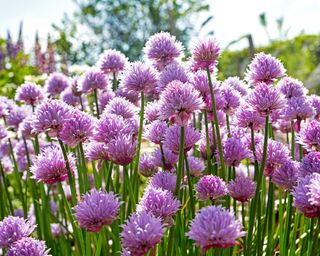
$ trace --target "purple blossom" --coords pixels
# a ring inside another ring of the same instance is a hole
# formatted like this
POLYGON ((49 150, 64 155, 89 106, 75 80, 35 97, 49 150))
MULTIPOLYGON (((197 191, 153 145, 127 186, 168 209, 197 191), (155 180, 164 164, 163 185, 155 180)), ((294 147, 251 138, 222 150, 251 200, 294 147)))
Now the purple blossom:
MULTIPOLYGON (((267 176, 272 176, 272 175, 274 171, 275 170, 280 167, 290 159, 290 154, 289 150, 285 145, 280 142, 269 139, 268 142, 267 153, 266 162, 266 166, 264 170, 264 175, 267 176)), ((263 143, 259 143, 256 149, 256 154, 258 162, 261 163, 263 155, 263 143)))
POLYGON ((156 246, 161 240, 164 234, 164 226, 161 222, 161 220, 155 217, 150 213, 144 212, 139 213, 135 213, 127 220, 125 225, 122 226, 123 230, 121 234, 121 239, 123 248, 128 251, 133 255, 138 256, 144 256, 148 251, 156 246))
POLYGON ((49 100, 51 99, 45 101, 40 105, 36 108, 35 117, 33 123, 34 132, 39 133, 44 132, 48 132, 49 136, 54 137, 60 132, 64 124, 72 115, 72 111, 71 107, 62 102, 58 100, 49 100))
POLYGON ((175 192, 176 186, 176 182, 177 178, 176 175, 173 174, 168 172, 162 171, 161 171, 157 173, 150 179, 149 184, 150 187, 171 191, 173 193, 175 192))
POLYGON ((191 62, 192 68, 194 71, 201 70, 211 69, 217 64, 220 54, 221 50, 216 40, 215 39, 211 37, 207 39, 199 42, 194 46, 191 52, 192 54, 191 62))
MULTIPOLYGON (((174 165, 178 160, 178 155, 174 153, 170 150, 164 146, 163 149, 165 166, 165 170, 171 171, 174 167, 174 165)), ((154 160, 154 164, 158 167, 163 167, 163 163, 162 156, 160 148, 157 148, 154 152, 153 157, 154 160)))
POLYGON ((257 84, 257 85, 253 92, 249 94, 248 102, 254 110, 258 111, 259 113, 269 115, 273 113, 273 112, 281 109, 286 106, 285 105, 286 102, 283 95, 279 92, 277 88, 268 85, 264 83, 260 83, 262 84, 257 84))
POLYGON ((223 86, 226 87, 230 87, 239 92, 241 96, 246 96, 248 93, 248 87, 240 78, 235 76, 236 77, 230 77, 226 79, 223 83, 223 86))
POLYGON ((160 111, 161 107, 160 103, 157 101, 153 101, 155 102, 149 102, 146 107, 145 110, 145 118, 150 122, 152 122, 160 119, 160 115, 161 115, 160 111))
POLYGON ((146 138, 147 138, 152 142, 156 144, 161 144, 164 140, 166 132, 168 128, 166 123, 162 121, 152 121, 146 128, 146 138))
POLYGON ((269 84, 273 83, 276 79, 281 77, 284 76, 286 71, 281 62, 277 59, 269 54, 261 53, 257 53, 248 68, 245 75, 246 79, 249 83, 249 84, 256 85, 259 83, 263 82, 264 83, 269 84))
POLYGON ((0 125, 0 140, 4 139, 8 136, 8 132, 6 128, 4 126, 0 125))
POLYGON ((240 105, 241 94, 236 90, 233 88, 229 86, 230 87, 223 86, 225 87, 222 87, 221 93, 224 99, 225 103, 223 109, 224 112, 229 115, 232 115, 234 112, 240 105))
POLYGON ((196 185, 196 188, 197 196, 200 200, 205 201, 210 199, 211 200, 215 200, 226 195, 227 195, 228 191, 226 183, 219 177, 218 176, 210 175, 204 175, 199 181, 196 185))
POLYGON ((283 188, 281 189, 287 190, 291 190, 297 184, 298 176, 299 166, 298 162, 290 160, 287 160, 281 167, 276 169, 273 173, 272 176, 272 182, 283 188))
POLYGON ((142 175, 146 177, 150 177, 157 173, 158 169, 154 162, 154 158, 152 154, 148 153, 145 153, 141 155, 139 163, 139 171, 142 175))
POLYGON ((63 142, 72 148, 74 148, 79 144, 84 142, 90 138, 88 137, 91 137, 93 133, 94 123, 93 119, 90 115, 80 111, 75 111, 72 115, 72 117, 65 122, 58 136, 63 142))
POLYGON ((258 130, 262 129, 265 123, 265 118, 264 118, 256 111, 251 108, 246 104, 244 104, 240 106, 236 112, 236 123, 239 127, 244 128, 251 128, 254 130, 258 130))
POLYGON ((286 108, 284 110, 284 114, 287 119, 293 120, 297 119, 299 121, 304 120, 313 116, 314 114, 314 110, 311 105, 311 104, 306 97, 293 97, 293 98, 288 99, 286 108))
MULTIPOLYGON (((167 129, 167 131, 165 137, 164 146, 171 150, 172 151, 177 154, 179 153, 180 145, 180 135, 181 131, 180 126, 176 125, 174 125, 167 129)), ((184 151, 187 152, 199 141, 201 137, 200 133, 193 128, 189 126, 184 127, 185 131, 184 146, 184 151)))
POLYGON ((304 127, 301 131, 299 135, 299 142, 307 149, 313 151, 320 151, 320 122, 316 120, 313 120, 304 127))
POLYGON ((241 162, 243 160, 250 157, 251 155, 248 149, 244 143, 239 138, 235 137, 231 137, 226 140, 223 144, 223 152, 224 158, 226 165, 231 166, 238 166, 241 162))
POLYGON ((116 164, 123 165, 127 165, 131 163, 135 155, 136 151, 136 146, 137 142, 136 141, 132 142, 132 137, 133 136, 120 134, 121 135, 116 136, 116 138, 112 140, 108 143, 108 153, 110 160, 114 162, 116 164))
POLYGON ((102 90, 107 88, 108 86, 108 82, 107 78, 103 72, 98 70, 92 69, 82 75, 80 79, 80 85, 79 83, 80 88, 79 89, 84 93, 90 93, 95 90, 100 89, 102 90))
POLYGON ((310 152, 303 158, 301 164, 300 163, 299 175, 300 177, 304 177, 315 172, 318 173, 320 173, 320 152, 310 152))
POLYGON ((250 200, 250 199, 254 197, 256 189, 256 183, 249 178, 240 175, 235 178, 236 179, 232 181, 228 184, 228 188, 230 196, 236 200, 242 202, 246 202, 250 200))
POLYGON ((99 100, 98 98, 99 104, 99 109, 101 113, 102 113, 107 105, 111 99, 115 97, 115 93, 110 90, 104 90, 100 92, 99 93, 99 100))
POLYGON ((156 70, 150 66, 144 63, 140 62, 134 62, 126 69, 123 75, 121 82, 121 86, 125 88, 129 91, 141 92, 142 90, 145 94, 149 95, 153 92, 156 84, 158 80, 158 74, 156 70))
POLYGON ((155 217, 162 219, 165 222, 170 219, 173 215, 175 215, 181 205, 179 201, 180 200, 177 200, 169 190, 163 190, 158 188, 148 187, 140 201, 136 211, 140 212, 144 211, 152 213, 155 217))
POLYGON ((3 219, 0 223, 0 248, 5 248, 11 246, 14 242, 18 241, 18 240, 28 236, 34 231, 36 225, 32 225, 31 222, 20 217, 8 216, 3 219))
POLYGON ((24 84, 23 84, 19 87, 18 88, 16 92, 16 96, 15 97, 17 101, 20 101, 28 105, 32 105, 33 106, 39 104, 44 98, 44 93, 42 88, 34 83, 26 83, 24 84))
POLYGON ((51 230, 51 231, 53 239, 55 239, 62 235, 63 235, 63 231, 61 226, 59 225, 61 224, 56 223, 52 223, 50 224, 51 230))
POLYGON ((308 193, 309 199, 309 201, 311 204, 312 205, 320 207, 320 174, 318 173, 313 173, 308 186, 310 192, 308 193))
POLYGON ((187 235, 190 239, 194 240, 196 245, 201 247, 203 253, 204 253, 211 248, 226 248, 234 246, 237 242, 236 240, 245 235, 245 231, 242 231, 243 227, 240 221, 235 219, 233 211, 228 212, 226 209, 220 206, 207 206, 199 211, 194 219, 191 223, 190 230, 187 235))
POLYGON ((113 220, 117 218, 119 213, 120 203, 116 195, 111 192, 107 192, 100 190, 93 190, 93 191, 84 195, 81 200, 73 209, 80 228, 85 228, 89 232, 99 232, 103 226, 112 224, 113 220))
POLYGON ((81 96, 82 94, 82 93, 79 87, 80 77, 78 76, 74 77, 73 77, 71 81, 70 88, 72 90, 73 94, 77 96, 81 96))
POLYGON ((197 158, 191 155, 190 155, 187 157, 188 161, 188 165, 191 177, 197 177, 201 176, 205 168, 204 162, 199 158, 197 158))
POLYGON ((9 248, 7 252, 7 256, 31 256, 29 255, 36 256, 49 256, 49 250, 47 249, 44 241, 37 240, 32 238, 24 237, 16 242, 9 248))
POLYGON ((111 99, 110 100, 106 106, 104 111, 103 113, 109 114, 113 114, 121 116, 125 119, 133 118, 135 116, 136 112, 136 108, 134 104, 127 100, 121 97, 113 97, 115 98, 111 99))
POLYGON ((49 95, 49 96, 53 97, 57 96, 68 87, 69 87, 70 82, 68 78, 64 75, 60 73, 56 73, 57 72, 50 74, 50 75, 46 81, 45 86, 44 88, 49 95))
POLYGON ((139 91, 134 90, 130 90, 126 87, 125 87, 120 84, 120 86, 117 90, 116 92, 116 96, 121 97, 122 97, 128 100, 132 103, 137 106, 139 106, 140 100, 140 95, 139 91))
POLYGON ((320 216, 320 207, 312 204, 312 200, 311 193, 310 189, 311 181, 314 177, 318 175, 314 173, 298 179, 298 184, 293 190, 292 194, 294 198, 293 204, 294 208, 295 206, 299 212, 303 213, 305 217, 311 218, 315 218, 320 216))
MULTIPOLYGON (((194 87, 200 93, 201 97, 205 100, 208 95, 210 95, 210 89, 209 84, 208 77, 205 71, 198 71, 193 75, 191 80, 190 82, 194 87)), ((213 81, 214 83, 217 81, 213 81)))
POLYGON ((114 49, 108 49, 101 55, 99 60, 97 64, 100 70, 106 74, 117 74, 123 71, 125 68, 128 62, 128 60, 124 54, 114 49))
POLYGON ((8 126, 13 128, 16 132, 17 131, 21 122, 26 118, 28 113, 27 112, 27 108, 23 107, 25 106, 19 107, 17 106, 12 109, 6 119, 7 124, 8 126))
MULTIPOLYGON (((62 151, 56 146, 51 146, 44 148, 40 155, 36 156, 34 163, 30 170, 33 174, 33 178, 39 182, 43 182, 47 184, 53 184, 59 182, 64 181, 68 179, 68 172, 62 151)), ((74 157, 70 154, 68 154, 68 163, 72 174, 75 170, 75 161, 74 157)))
POLYGON ((188 83, 184 84, 178 81, 172 81, 163 92, 160 97, 161 113, 161 117, 164 121, 168 119, 174 123, 176 123, 181 126, 186 126, 192 116, 192 113, 198 110, 200 110, 203 104, 202 100, 200 97, 199 92, 194 89, 192 85, 188 83))
MULTIPOLYGON (((71 89, 72 88, 68 88, 62 92, 60 96, 61 101, 62 101, 67 104, 71 106, 76 107, 80 105, 81 105, 80 96, 76 95, 71 89)), ((83 101, 85 100, 83 99, 82 99, 83 101)))
POLYGON ((320 118, 320 96, 316 95, 311 95, 310 98, 311 103, 313 108, 314 108, 315 112, 315 118, 318 119, 320 118))
POLYGON ((302 82, 296 79, 289 77, 284 77, 278 82, 277 86, 278 86, 281 93, 284 94, 287 99, 289 99, 295 97, 304 97, 308 92, 308 90, 304 87, 302 82))
POLYGON ((6 103, 7 102, 2 101, 2 99, 0 99, 0 118, 2 118, 8 115, 8 107, 6 103))
POLYGON ((183 47, 180 42, 176 40, 175 36, 171 35, 167 32, 161 32, 153 35, 149 38, 144 49, 144 52, 147 58, 153 62, 157 69, 161 71, 164 67, 173 62, 177 60, 183 56, 183 47))
POLYGON ((85 146, 85 156, 89 161, 100 160, 109 160, 108 153, 108 149, 106 144, 93 141, 88 143, 85 146))

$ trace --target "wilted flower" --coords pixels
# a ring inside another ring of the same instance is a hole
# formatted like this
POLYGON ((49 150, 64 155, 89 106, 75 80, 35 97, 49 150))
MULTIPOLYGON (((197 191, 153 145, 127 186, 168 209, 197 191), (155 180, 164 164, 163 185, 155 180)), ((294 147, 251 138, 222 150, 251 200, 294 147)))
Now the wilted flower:
POLYGON ((261 53, 257 53, 254 58, 250 64, 246 73, 246 79, 250 84, 255 85, 261 82, 268 84, 274 83, 275 79, 282 77, 283 76, 284 76, 286 71, 281 62, 277 59, 269 54, 261 53))
POLYGON ((116 195, 111 192, 107 192, 100 190, 93 190, 93 191, 84 195, 81 200, 73 209, 80 228, 85 228, 89 232, 99 232, 103 226, 107 225, 111 225, 113 221, 118 217, 119 211, 120 203, 116 195))
POLYGON ((149 184, 150 187, 171 191, 173 193, 175 192, 176 186, 176 182, 177 178, 176 175, 173 174, 168 172, 162 171, 161 171, 157 173, 150 179, 149 184))
POLYGON ((108 153, 110 160, 117 164, 122 165, 126 165, 130 164, 134 157, 136 152, 136 146, 137 142, 136 141, 132 142, 132 137, 133 136, 120 134, 121 135, 116 136, 116 138, 112 140, 108 143, 108 153))
POLYGON ((90 93, 95 90, 100 89, 102 90, 107 88, 108 84, 107 78, 103 72, 98 70, 92 69, 83 74, 81 78, 80 79, 80 85, 79 83, 80 88, 79 89, 84 93, 90 93))
POLYGON ((299 141, 303 146, 309 150, 311 150, 320 151, 320 122, 315 120, 313 120, 304 127, 301 131, 299 135, 299 141))
POLYGON ((287 160, 280 168, 278 168, 273 172, 271 181, 279 186, 280 186, 285 190, 290 190, 297 184, 299 167, 299 163, 291 160, 287 160))
POLYGON ((5 248, 11 246, 14 242, 18 241, 18 240, 28 236, 34 231, 36 225, 32 225, 31 222, 20 217, 8 216, 3 219, 0 223, 0 248, 5 248))
POLYGON ((155 165, 153 155, 152 155, 149 153, 145 153, 141 155, 139 162, 139 167, 138 169, 141 174, 146 177, 149 177, 154 175, 158 170, 157 166, 155 165))
POLYGON ((44 93, 42 88, 34 83, 25 83, 18 87, 17 92, 16 90, 16 95, 15 97, 17 101, 20 101, 28 105, 32 105, 33 106, 39 104, 44 98, 44 93))
POLYGON ((211 69, 217 64, 221 49, 220 48, 216 40, 212 38, 208 38, 208 39, 198 42, 193 48, 191 52, 192 54, 191 62, 192 68, 195 72, 196 71, 200 69, 202 70, 211 69))
POLYGON ((227 195, 228 192, 226 183, 219 177, 217 176, 211 175, 207 175, 202 177, 196 185, 196 187, 197 197, 201 200, 205 201, 209 199, 211 200, 215 200, 226 195, 227 195))
POLYGON ((183 53, 183 47, 180 42, 176 40, 175 36, 171 35, 167 32, 161 32, 153 35, 149 38, 144 49, 144 53, 145 53, 147 58, 152 61, 159 71, 161 70, 167 65, 182 57, 183 53))
POLYGON ((106 74, 117 74, 125 69, 125 67, 127 64, 128 60, 124 54, 114 49, 108 49, 102 54, 101 55, 99 60, 97 64, 101 71, 105 73, 106 74))
POLYGON ((289 77, 284 77, 279 81, 277 85, 279 88, 281 93, 284 94, 287 99, 289 99, 295 97, 303 97, 307 94, 308 90, 304 87, 302 82, 296 79, 289 77))
POLYGON ((45 87, 44 87, 49 96, 53 97, 57 96, 69 86, 70 82, 68 78, 64 75, 60 73, 51 73, 47 80, 46 80, 45 87))
POLYGON ((256 189, 256 183, 249 178, 239 175, 241 176, 238 176, 228 184, 228 190, 231 197, 238 201, 242 202, 246 202, 250 200, 250 199, 254 197, 256 189))
MULTIPOLYGON (((40 182, 41 181, 47 184, 53 184, 59 182, 64 181, 68 179, 68 170, 66 166, 66 163, 64 159, 62 151, 56 146, 51 146, 44 148, 40 155, 36 156, 33 166, 31 167, 31 171, 33 174, 35 179, 40 182)), ((71 154, 68 154, 68 162, 71 172, 73 173, 75 169, 75 160, 71 154)))
POLYGON ((24 237, 16 242, 9 248, 7 252, 7 256, 26 256, 30 255, 35 256, 49 256, 49 250, 47 249, 44 241, 40 241, 32 238, 26 237, 24 237))
POLYGON ((121 234, 122 246, 131 253, 136 256, 141 256, 145 255, 148 251, 156 246, 161 240, 164 234, 164 227, 160 219, 156 218, 150 213, 144 212, 139 213, 135 213, 127 220, 125 225, 123 225, 123 230, 121 234))
MULTIPOLYGON (((177 154, 179 153, 180 145, 180 135, 181 131, 179 125, 175 125, 168 128, 165 137, 164 146, 165 146, 172 151, 177 154)), ((184 151, 187 152, 199 141, 201 137, 200 133, 195 130, 191 127, 186 125, 185 130, 184 147, 184 151)))
POLYGON ((106 106, 104 111, 103 113, 109 114, 113 114, 121 116, 125 119, 132 118, 134 117, 136 112, 136 108, 134 104, 127 100, 121 97, 115 97, 111 99, 110 100, 106 106))
POLYGON ((224 208, 220 206, 207 206, 209 207, 202 208, 197 214, 195 218, 191 223, 190 230, 187 234, 190 239, 194 240, 196 245, 201 247, 204 253, 211 248, 226 248, 234 246, 237 242, 236 240, 245 235, 241 222, 235 219, 233 211, 229 212, 224 208))

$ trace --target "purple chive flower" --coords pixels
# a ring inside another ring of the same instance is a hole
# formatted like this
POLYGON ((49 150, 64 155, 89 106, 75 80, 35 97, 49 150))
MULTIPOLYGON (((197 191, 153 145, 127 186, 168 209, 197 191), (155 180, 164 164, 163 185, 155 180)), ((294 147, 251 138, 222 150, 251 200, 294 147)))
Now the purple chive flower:
POLYGON ((311 195, 310 186, 314 177, 318 175, 314 173, 298 179, 298 184, 293 190, 292 194, 294 198, 293 204, 294 208, 295 206, 299 212, 303 213, 305 217, 311 218, 315 218, 320 216, 320 207, 312 204, 313 201, 311 195))
POLYGON ((102 90, 107 88, 108 86, 108 82, 107 78, 103 72, 98 70, 92 69, 84 73, 80 79, 80 85, 79 83, 80 88, 79 89, 84 93, 90 93, 95 90, 101 89, 102 90))
POLYGON ((103 142, 107 144, 113 139, 114 139, 120 134, 124 134, 128 135, 133 133, 133 129, 130 123, 121 116, 116 115, 112 114, 104 114, 101 118, 97 123, 95 129, 93 137, 97 142, 103 142))
POLYGON ((93 119, 90 115, 80 111, 75 111, 72 115, 72 117, 65 122, 63 126, 63 127, 59 133, 58 138, 60 139, 66 144, 72 148, 74 148, 79 144, 84 142, 90 138, 92 136, 93 132, 94 123, 93 119))
POLYGON ((0 157, 2 158, 8 156, 9 156, 10 152, 10 145, 8 141, 9 140, 5 140, 1 142, 0 140, 0 157))
MULTIPOLYGON (((171 150, 172 151, 177 154, 179 153, 180 143, 180 133, 181 131, 179 125, 175 125, 168 128, 165 137, 164 146, 171 150)), ((194 145, 196 143, 200 140, 201 136, 200 133, 193 128, 189 126, 186 126, 185 129, 184 150, 186 152, 188 152, 194 145)))
POLYGON ((107 192, 100 190, 93 190, 93 191, 84 195, 81 200, 73 209, 80 228, 84 228, 89 232, 99 232, 103 226, 112 224, 113 220, 117 218, 119 211, 120 203, 116 195, 111 192, 107 192))
POLYGON ((161 171, 157 173, 150 179, 149 184, 150 187, 171 191, 173 193, 175 192, 177 176, 169 172, 161 171))
POLYGON ((164 234, 164 226, 159 218, 154 217, 151 213, 143 212, 139 213, 135 213, 127 220, 125 225, 122 226, 123 230, 121 234, 121 239, 123 248, 128 251, 133 255, 137 256, 141 256, 145 255, 148 251, 156 246, 161 240, 164 234))
POLYGON ((14 242, 18 241, 18 240, 28 236, 34 231, 36 225, 32 225, 31 222, 20 217, 8 216, 3 219, 0 223, 0 248, 5 248, 11 246, 14 242))
POLYGON ((145 177, 150 177, 157 173, 158 169, 156 165, 154 164, 154 160, 153 155, 152 155, 149 153, 145 153, 141 155, 139 163, 139 168, 138 168, 140 173, 145 177))
MULTIPOLYGON (((274 171, 275 170, 280 167, 290 159, 290 154, 289 150, 285 145, 280 142, 269 139, 268 142, 267 152, 266 165, 264 172, 265 177, 266 176, 272 176, 272 175, 274 171)), ((258 162, 261 163, 262 159, 263 151, 263 143, 259 143, 256 149, 256 154, 258 162)))
POLYGON ((116 164, 123 165, 127 165, 131 163, 135 155, 136 151, 136 146, 137 142, 136 141, 132 142, 132 137, 133 136, 120 134, 115 139, 111 140, 108 144, 108 153, 110 160, 114 162, 116 164))
POLYGON ((24 237, 16 242, 9 248, 7 252, 7 256, 31 256, 29 255, 38 256, 49 256, 49 250, 46 246, 44 241, 42 241, 27 237, 24 237))
POLYGON ((8 108, 6 103, 0 99, 0 118, 2 118, 8 115, 8 108))
POLYGON ((239 92, 241 96, 244 96, 248 94, 248 87, 240 78, 235 76, 236 77, 230 77, 228 78, 223 82, 223 86, 226 87, 230 87, 239 92))
POLYGON ((299 142, 307 149, 313 151, 320 151, 320 122, 315 120, 313 120, 304 127, 301 131, 299 135, 299 142))
POLYGON ((248 149, 244 143, 239 138, 235 137, 231 137, 226 140, 223 145, 223 150, 224 158, 226 165, 231 166, 238 166, 241 162, 241 161, 250 157, 251 155, 248 149))
POLYGON ((192 113, 198 110, 200 110, 203 104, 202 100, 198 91, 195 90, 192 85, 187 83, 185 84, 179 81, 172 81, 167 87, 160 96, 161 114, 162 119, 164 120, 168 119, 181 126, 186 126, 192 116, 192 113))
POLYGON ((252 128, 253 130, 257 130, 262 129, 265 123, 265 118, 264 118, 256 111, 251 108, 246 104, 244 104, 240 106, 236 112, 236 122, 239 127, 244 128, 252 128))
MULTIPOLYGON (((191 80, 190 82, 194 87, 196 90, 200 92, 201 97, 205 100, 208 95, 210 95, 210 89, 209 84, 208 77, 205 71, 200 71, 196 72, 190 80, 191 80)), ((214 84, 217 81, 213 81, 214 84)))
POLYGON ((152 213, 156 217, 162 219, 165 223, 170 220, 171 217, 175 215, 181 205, 180 203, 169 190, 163 190, 158 188, 148 187, 140 201, 136 211, 140 212, 144 211, 152 213))
POLYGON ((149 38, 144 49, 144 52, 147 58, 153 62, 157 69, 161 71, 166 66, 171 63, 177 60, 183 56, 183 48, 182 43, 176 40, 175 36, 171 35, 167 32, 161 32, 153 35, 149 38))
MULTIPOLYGON (((60 96, 61 101, 62 101, 67 104, 71 106, 76 107, 80 105, 81 105, 80 96, 76 95, 71 89, 72 88, 68 88, 62 92, 60 96)), ((82 99, 83 101, 85 100, 83 99, 82 99)))
POLYGON ((8 132, 6 128, 4 126, 0 125, 0 140, 4 139, 8 136, 8 132))
MULTIPOLYGON (((225 107, 226 103, 224 97, 223 97, 221 88, 215 88, 214 91, 215 100, 216 108, 217 110, 221 110, 225 107)), ((209 115, 209 116, 211 115, 213 121, 213 119, 212 100, 210 95, 207 95, 205 99, 206 108, 209 115)), ((225 114, 224 115, 225 117, 225 114)))
POLYGON ((78 76, 74 76, 76 77, 73 77, 71 81, 70 88, 72 90, 73 94, 77 96, 81 96, 82 93, 79 87, 80 87, 79 84, 80 77, 78 76))
POLYGON ((102 113, 107 105, 111 99, 115 97, 115 93, 110 90, 104 90, 100 92, 99 93, 99 100, 98 98, 99 104, 99 109, 101 113, 102 113))
POLYGON ((242 231, 243 227, 240 221, 235 219, 233 211, 227 211, 224 207, 218 206, 208 206, 201 209, 196 215, 190 226, 190 231, 186 234, 190 239, 194 240, 196 245, 201 247, 203 253, 204 253, 211 248, 226 248, 231 247, 237 244, 237 239, 244 236, 246 232, 242 231))
POLYGON ((123 75, 123 77, 121 81, 121 85, 129 91, 141 92, 142 90, 145 94, 149 95, 153 92, 156 84, 158 80, 158 74, 156 70, 150 66, 144 63, 140 62, 134 62, 126 69, 123 75))
POLYGON ((311 95, 310 98, 311 103, 313 108, 314 108, 315 112, 315 118, 318 119, 320 118, 320 96, 316 95, 311 95))
POLYGON ((296 79, 289 77, 284 77, 278 82, 277 86, 282 94, 284 94, 287 99, 289 99, 295 97, 304 97, 308 92, 308 90, 304 87, 302 82, 296 79))
POLYGON ((52 223, 50 224, 51 230, 51 231, 53 239, 55 239, 62 235, 63 235, 63 231, 60 225, 61 224, 56 223, 52 223))
POLYGON ((128 60, 124 54, 114 49, 108 49, 101 55, 99 60, 97 64, 99 68, 103 73, 108 74, 115 74, 115 75, 123 71, 128 62, 128 60))
MULTIPOLYGON (((59 182, 64 181, 68 179, 68 171, 66 167, 66 163, 64 159, 62 151, 56 146, 46 147, 34 160, 34 163, 30 170, 33 174, 33 178, 39 182, 43 182, 47 184, 53 184, 59 182)), ((68 161, 72 174, 75 169, 75 161, 74 157, 70 154, 68 154, 68 161)))
POLYGON ((85 147, 85 156, 89 161, 100 160, 109 160, 108 151, 107 145, 105 143, 101 143, 93 141, 91 142, 86 144, 85 147))
POLYGON ((140 102, 140 95, 139 91, 137 91, 129 90, 129 89, 125 87, 120 84, 120 86, 117 90, 116 92, 116 96, 121 97, 122 97, 128 100, 132 103, 137 106, 139 106, 140 102))
MULTIPOLYGON (((165 166, 165 170, 171 171, 174 167, 174 165, 178 160, 178 155, 174 153, 170 150, 164 146, 163 149, 165 166)), ((161 152, 160 148, 157 148, 154 152, 153 156, 154 162, 154 164, 158 167, 163 167, 162 153, 161 152)))
POLYGON ((160 111, 161 107, 160 103, 157 101, 153 101, 155 102, 149 102, 146 107, 145 110, 145 118, 150 122, 152 122, 160 119, 160 115, 161 115, 160 111))
POLYGON ((46 80, 45 87, 44 87, 49 96, 53 97, 57 96, 68 87, 69 87, 70 82, 68 78, 64 75, 60 73, 51 73, 47 80, 46 80))
POLYGON ((310 205, 314 205, 320 207, 320 174, 318 173, 313 173, 308 186, 310 192, 307 194, 310 196, 309 201, 312 204, 310 205))
POLYGON ((225 87, 222 87, 221 93, 224 99, 225 103, 223 109, 224 112, 229 115, 232 115, 234 112, 240 105, 241 94, 236 90, 233 88, 229 86, 230 87, 223 86, 225 87))
POLYGON ((287 160, 281 167, 276 169, 273 173, 272 176, 272 182, 279 186, 280 186, 285 190, 291 190, 297 184, 298 176, 299 166, 298 162, 290 160, 287 160))
POLYGON ((71 107, 62 102, 58 100, 47 100, 37 107, 34 115, 35 115, 33 123, 34 132, 39 133, 44 132, 48 132, 49 136, 54 137, 60 132, 64 124, 72 115, 72 111, 71 107))
POLYGON ((303 158, 301 164, 300 163, 299 175, 300 177, 304 177, 315 172, 318 173, 320 173, 320 152, 310 152, 303 158))
POLYGON ((146 128, 146 138, 147 138, 152 142, 156 144, 161 144, 164 140, 166 132, 168 128, 166 123, 162 121, 152 121, 146 128))
POLYGON ((284 76, 286 71, 281 62, 277 59, 269 54, 261 53, 257 53, 248 68, 245 75, 246 79, 249 83, 250 84, 255 85, 262 82, 268 84, 274 83, 275 79, 276 79, 284 76))
POLYGON ((293 98, 288 99, 286 108, 284 109, 284 113, 285 117, 291 120, 295 120, 296 119, 299 121, 304 120, 313 116, 314 114, 314 109, 313 109, 311 104, 306 97, 293 97, 293 98))
POLYGON ((42 88, 34 83, 26 83, 24 84, 23 84, 19 87, 18 88, 16 92, 16 97, 15 97, 17 101, 20 101, 28 105, 32 105, 33 106, 39 104, 44 98, 44 93, 42 88))
POLYGON ((161 73, 159 77, 159 82, 157 86, 157 92, 160 94, 167 87, 169 83, 176 80, 182 82, 182 83, 186 83, 190 80, 189 79, 188 75, 183 65, 178 63, 172 63, 165 67, 163 71, 161 73))
POLYGON ((27 116, 27 110, 24 106, 20 107, 16 106, 10 112, 6 119, 7 124, 8 126, 13 128, 16 132, 18 129, 20 124, 27 116))
POLYGON ((199 42, 193 47, 192 52, 191 64, 194 71, 201 70, 211 69, 217 64, 220 54, 221 50, 217 42, 214 38, 209 38, 207 39, 199 42))
POLYGON ((106 106, 104 111, 103 113, 109 114, 113 114, 121 116, 125 119, 133 118, 135 116, 136 112, 136 108, 134 104, 127 100, 121 97, 114 97, 114 98, 110 100, 106 106))
POLYGON ((273 87, 270 86, 264 83, 260 83, 262 84, 257 85, 253 92, 249 95, 248 102, 252 108, 262 114, 270 115, 271 114, 275 111, 282 109, 285 105, 286 102, 283 95, 279 92, 277 88, 273 87))
POLYGON ((189 155, 187 159, 188 159, 188 164, 191 178, 192 177, 197 177, 201 176, 205 168, 204 162, 202 160, 191 155, 189 155))
POLYGON ((219 177, 218 176, 210 175, 204 175, 199 181, 196 185, 196 188, 197 196, 200 200, 205 201, 210 199, 211 200, 215 200, 226 195, 227 195, 228 191, 226 183, 219 177))
POLYGON ((253 181, 249 178, 242 176, 237 176, 235 179, 228 184, 228 188, 230 196, 236 200, 242 202, 246 202, 250 200, 250 199, 254 197, 256 189, 256 185, 254 181, 253 181))

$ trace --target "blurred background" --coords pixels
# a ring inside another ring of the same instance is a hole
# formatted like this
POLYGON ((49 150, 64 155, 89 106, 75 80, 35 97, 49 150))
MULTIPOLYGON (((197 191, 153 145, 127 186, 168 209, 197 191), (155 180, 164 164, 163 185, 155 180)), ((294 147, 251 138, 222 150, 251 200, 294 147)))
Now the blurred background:
POLYGON ((288 75, 302 80, 309 89, 319 94, 320 90, 320 27, 318 23, 320 12, 320 0, 314 0, 213 0, 31 0, 27 1, 17 0, 0 0, 0 95, 12 96, 17 86, 24 82, 25 77, 39 81, 45 78, 47 73, 59 71, 69 74, 77 72, 87 65, 93 65, 97 60, 99 54, 108 48, 115 48, 126 54, 131 61, 142 59, 142 49, 149 36, 160 31, 168 31, 185 44, 187 59, 189 55, 188 50, 193 42, 209 35, 214 35, 221 45, 223 52, 218 66, 220 79, 236 75, 242 77, 248 64, 256 52, 264 51, 281 59, 288 71, 288 75))

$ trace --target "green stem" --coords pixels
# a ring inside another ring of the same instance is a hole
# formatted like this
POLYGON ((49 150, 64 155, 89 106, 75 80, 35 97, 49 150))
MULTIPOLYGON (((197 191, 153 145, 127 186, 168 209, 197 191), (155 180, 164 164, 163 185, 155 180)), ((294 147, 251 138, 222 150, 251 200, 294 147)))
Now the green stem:
POLYGON ((100 116, 99 108, 98 101, 98 93, 96 88, 94 91, 94 96, 96 108, 96 113, 97 111, 96 115, 99 120, 100 116))
POLYGON ((207 172, 208 174, 212 172, 211 156, 210 141, 208 123, 208 117, 207 110, 204 110, 205 123, 205 127, 206 143, 206 148, 207 164, 207 172))
POLYGON ((192 179, 190 175, 189 165, 188 162, 187 155, 185 155, 185 161, 187 177, 189 190, 190 203, 191 207, 191 215, 192 219, 194 218, 195 214, 195 206, 193 192, 192 179))

